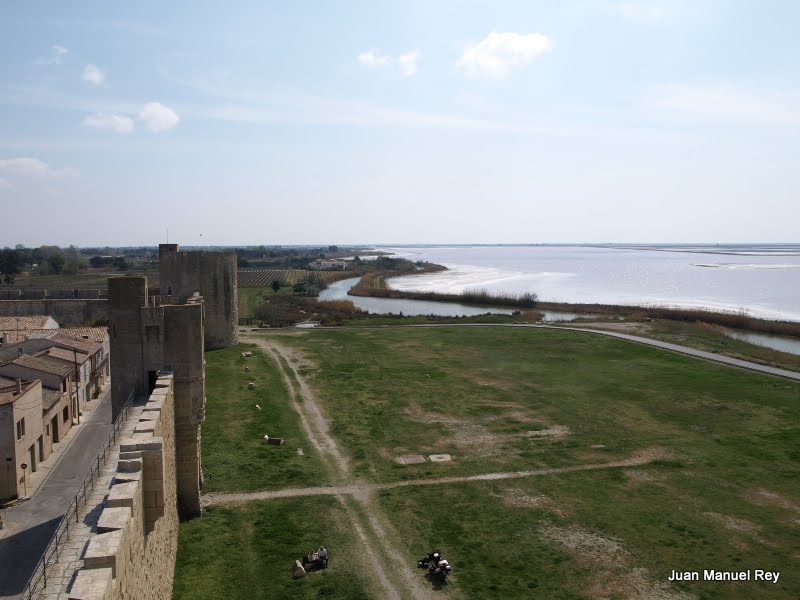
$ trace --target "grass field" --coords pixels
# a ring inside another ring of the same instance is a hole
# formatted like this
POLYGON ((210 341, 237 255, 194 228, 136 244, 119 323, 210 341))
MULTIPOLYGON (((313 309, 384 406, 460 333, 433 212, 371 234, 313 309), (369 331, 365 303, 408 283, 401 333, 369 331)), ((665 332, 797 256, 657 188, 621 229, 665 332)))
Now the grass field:
POLYGON ((206 510, 203 517, 181 524, 174 597, 198 600, 262 599, 267 600, 313 599, 354 600, 377 597, 371 583, 360 575, 358 549, 344 523, 343 510, 337 501, 329 497, 285 499, 268 503, 256 502, 236 507, 212 507, 206 510), (324 543, 335 549, 328 569, 295 581, 288 575, 293 560, 317 548, 324 543))
MULTIPOLYGON (((306 358, 294 366, 298 377, 309 383, 329 421, 331 432, 350 462, 353 480, 375 484, 374 493, 362 506, 381 526, 399 564, 408 565, 432 547, 439 547, 455 566, 449 586, 429 592, 448 598, 604 598, 679 599, 798 598, 800 585, 800 384, 575 331, 445 327, 319 330, 303 333, 270 334, 268 338, 306 358), (690 582, 668 585, 665 581, 671 570, 764 569, 782 572, 779 583, 690 582), (414 480, 555 468, 568 471, 484 481, 451 480, 422 486, 414 480), (453 462, 398 466, 392 459, 408 453, 451 453, 453 462), (638 465, 607 467, 631 457, 645 457, 638 465)), ((269 521, 286 517, 288 499, 247 505, 211 507, 202 519, 181 525, 181 548, 176 577, 187 578, 186 556, 203 555, 210 573, 217 569, 217 539, 199 534, 190 547, 185 538, 209 516, 226 519, 245 541, 256 535, 247 518, 256 509, 269 521)), ((212 380, 242 364, 236 351, 209 353, 209 403, 203 433, 204 472, 212 473, 209 463, 233 465, 252 461, 251 447, 207 442, 210 428, 219 440, 243 436, 215 423, 217 419, 230 420, 233 412, 216 412, 212 403, 212 380)), ((307 483, 281 473, 261 479, 252 473, 217 479, 214 490, 314 485, 326 479, 317 457, 310 455, 307 483)), ((278 386, 269 396, 278 405, 285 396, 276 368, 262 358, 264 378, 257 388, 278 386)), ((285 574, 288 548, 274 547, 274 561, 285 574)), ((281 456, 266 454, 258 471, 280 464, 281 456)), ((288 577, 282 574, 273 585, 279 598, 288 577)), ((286 411, 286 429, 300 432, 286 411)), ((353 533, 341 539, 345 548, 354 543, 353 533)))
POLYGON ((241 344, 235 347, 209 352, 206 356, 207 395, 206 406, 206 420, 202 428, 202 447, 204 482, 204 492, 237 491, 277 488, 286 486, 316 485, 326 481, 323 468, 315 451, 302 433, 295 414, 288 402, 288 396, 275 365, 259 352, 248 358, 242 358, 241 353, 254 347, 241 344), (264 445, 261 440, 265 434, 285 438, 286 442, 283 446, 264 445), (255 382, 255 390, 247 389, 250 381, 255 382), (298 455, 297 448, 303 448, 304 454, 298 455))

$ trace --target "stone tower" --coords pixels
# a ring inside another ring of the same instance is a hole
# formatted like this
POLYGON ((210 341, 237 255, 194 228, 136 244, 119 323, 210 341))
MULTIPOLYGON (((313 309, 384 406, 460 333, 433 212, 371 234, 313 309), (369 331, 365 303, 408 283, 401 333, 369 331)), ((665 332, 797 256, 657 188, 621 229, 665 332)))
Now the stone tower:
POLYGON ((204 302, 200 294, 194 294, 175 304, 162 303, 175 298, 149 297, 146 277, 141 276, 125 276, 108 279, 111 314, 109 332, 111 347, 112 404, 114 419, 132 392, 136 395, 150 394, 155 386, 160 371, 171 371, 174 378, 176 467, 178 507, 182 515, 188 517, 201 514, 200 493, 201 478, 200 455, 200 429, 204 416, 205 392, 204 333, 204 302))
POLYGON ((228 347, 238 343, 238 323, 237 268, 235 252, 190 252, 180 251, 177 244, 161 244, 159 247, 160 293, 163 298, 171 297, 170 302, 183 302, 197 292, 203 297, 205 308, 205 346, 206 350, 228 347))

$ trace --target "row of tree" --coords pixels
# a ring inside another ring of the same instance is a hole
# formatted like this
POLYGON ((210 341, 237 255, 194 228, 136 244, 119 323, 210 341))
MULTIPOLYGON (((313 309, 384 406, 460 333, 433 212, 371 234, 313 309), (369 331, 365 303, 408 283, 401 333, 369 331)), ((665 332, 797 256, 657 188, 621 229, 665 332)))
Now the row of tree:
POLYGON ((13 283, 15 276, 25 269, 31 269, 35 264, 41 274, 59 274, 63 272, 77 272, 80 265, 80 260, 77 247, 72 246, 64 250, 56 246, 41 246, 37 248, 27 248, 18 244, 14 249, 6 248, 0 250, 0 274, 4 283, 9 284, 13 283))
MULTIPOLYGON (((57 246, 41 246, 37 248, 28 248, 22 245, 17 245, 14 249, 6 247, 0 250, 0 282, 13 285, 16 275, 26 270, 33 271, 41 275, 66 274, 77 274, 81 267, 81 250, 73 245, 63 249, 57 246)), ((113 266, 122 271, 127 270, 129 266, 125 257, 94 256, 88 260, 91 267, 104 267, 113 266)))

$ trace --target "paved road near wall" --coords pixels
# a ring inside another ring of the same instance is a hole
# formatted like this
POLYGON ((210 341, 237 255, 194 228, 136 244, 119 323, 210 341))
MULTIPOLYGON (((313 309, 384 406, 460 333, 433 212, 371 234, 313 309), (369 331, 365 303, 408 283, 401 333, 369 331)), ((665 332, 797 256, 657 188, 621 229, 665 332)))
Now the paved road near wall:
POLYGON ((0 538, 0 598, 14 598, 20 594, 47 546, 61 519, 76 494, 94 459, 111 431, 112 425, 111 416, 110 385, 98 400, 98 404, 69 445, 58 458, 48 478, 39 488, 32 499, 5 511, 6 527, 0 538))

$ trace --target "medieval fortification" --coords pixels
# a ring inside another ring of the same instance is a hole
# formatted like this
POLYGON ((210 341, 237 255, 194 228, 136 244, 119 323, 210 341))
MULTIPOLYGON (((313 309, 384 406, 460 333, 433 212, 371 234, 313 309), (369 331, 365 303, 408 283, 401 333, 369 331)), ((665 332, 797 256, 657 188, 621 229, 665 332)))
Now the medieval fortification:
POLYGON ((158 295, 151 293, 143 276, 114 277, 108 281, 109 334, 111 342, 112 403, 114 416, 126 417, 103 492, 88 509, 81 536, 59 561, 60 590, 50 585, 46 593, 77 600, 105 600, 118 599, 155 600, 171 598, 179 519, 199 516, 202 479, 200 456, 200 436, 205 404, 205 349, 220 348, 237 343, 236 261, 234 253, 181 252, 175 244, 160 246, 161 283, 158 295))
MULTIPOLYGON (((205 343, 207 349, 223 348, 238 342, 238 311, 236 254, 228 251, 212 252, 181 252, 177 244, 160 244, 159 249, 159 289, 152 291, 153 295, 166 298, 165 303, 182 303, 196 292, 203 296, 207 323, 205 343)), ((112 306, 110 295, 103 290, 88 289, 60 290, 4 289, 0 291, 0 316, 51 315, 62 327, 78 326, 110 321, 112 306)))

